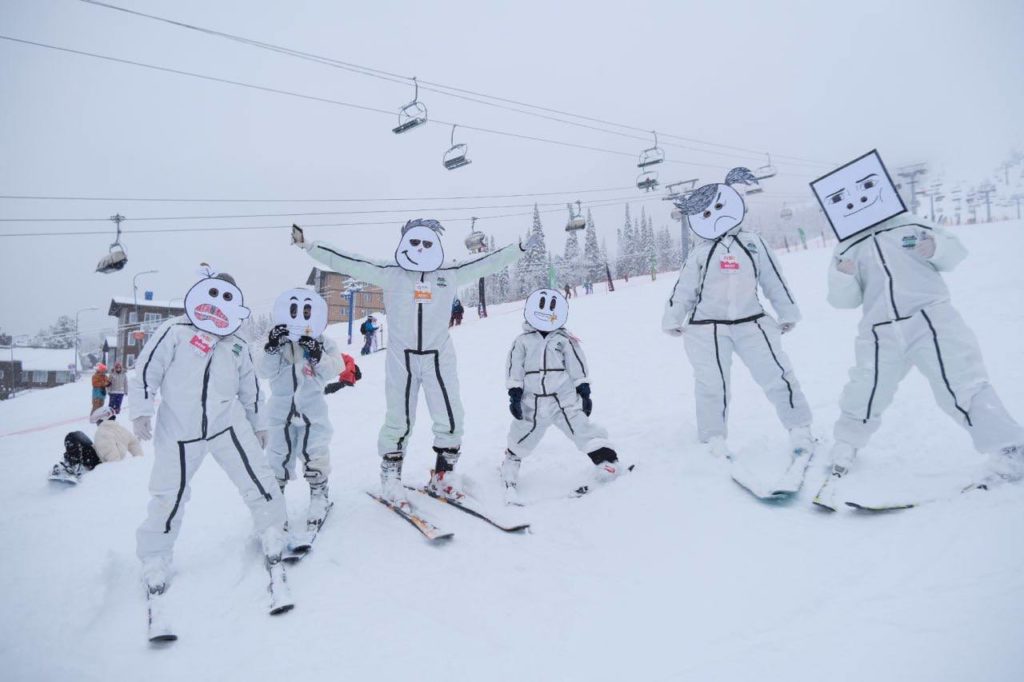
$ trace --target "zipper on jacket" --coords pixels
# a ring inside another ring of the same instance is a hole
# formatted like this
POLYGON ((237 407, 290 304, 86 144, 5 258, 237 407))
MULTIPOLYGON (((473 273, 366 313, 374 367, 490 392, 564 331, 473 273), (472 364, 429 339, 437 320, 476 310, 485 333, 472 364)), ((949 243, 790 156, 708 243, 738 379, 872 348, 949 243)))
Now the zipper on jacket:
POLYGON ((547 392, 546 386, 547 366, 548 339, 552 336, 550 334, 544 338, 544 344, 542 350, 542 370, 543 368, 541 384, 542 382, 542 393, 546 394, 547 392))
POLYGON ((883 253, 880 246, 876 235, 873 235, 873 240, 883 268, 887 276, 890 299, 894 315, 897 320, 901 317, 897 308, 894 293, 893 277, 889 269, 883 253))
POLYGON ((201 399, 202 412, 201 427, 201 434, 203 439, 207 439, 208 427, 207 402, 208 396, 208 389, 213 358, 213 351, 211 351, 211 355, 206 365, 204 372, 201 399))
MULTIPOLYGON (((417 350, 422 351, 423 349, 423 303, 419 301, 418 305, 417 316, 417 337, 418 341, 417 350)), ((420 282, 423 283, 426 273, 421 273, 420 282)))

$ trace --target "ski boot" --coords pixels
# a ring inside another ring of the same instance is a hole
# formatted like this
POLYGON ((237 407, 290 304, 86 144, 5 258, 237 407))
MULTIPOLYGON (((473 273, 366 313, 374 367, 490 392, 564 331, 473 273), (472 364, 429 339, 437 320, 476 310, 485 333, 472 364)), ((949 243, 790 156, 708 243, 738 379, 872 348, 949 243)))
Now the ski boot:
POLYGON ((800 457, 804 453, 810 454, 814 449, 815 442, 809 426, 799 427, 794 428, 789 431, 791 450, 794 458, 800 457))
POLYGON ((839 482, 848 471, 846 467, 838 464, 834 464, 829 476, 824 482, 813 500, 813 504, 826 511, 833 512, 837 510, 839 502, 837 497, 837 493, 839 486, 839 482))
POLYGON ((310 502, 307 514, 307 530, 312 530, 313 525, 317 530, 322 525, 329 511, 333 504, 329 499, 329 491, 327 482, 316 485, 310 485, 310 502))
POLYGON ((65 461, 61 461, 54 465, 48 479, 58 482, 72 484, 76 484, 80 482, 82 474, 82 467, 80 463, 69 464, 65 461))
POLYGON ((164 605, 164 595, 169 585, 170 564, 169 560, 161 556, 145 558, 142 565, 142 579, 146 590, 147 606, 147 624, 148 638, 151 643, 158 645, 175 641, 177 637, 168 621, 164 605))
POLYGON ((614 480, 628 471, 629 469, 618 460, 617 453, 610 448, 602 447, 587 454, 595 464, 595 481, 600 484, 605 484, 614 480))
POLYGON ((523 506, 517 490, 519 472, 521 465, 521 459, 514 453, 506 449, 506 455, 500 467, 501 477, 504 487, 504 500, 507 505, 523 506))
POLYGON ((998 453, 992 455, 988 464, 987 473, 979 484, 973 487, 988 488, 1004 483, 1015 483, 1024 479, 1024 444, 1002 448, 998 453))
POLYGON ((282 560, 282 553, 265 556, 265 566, 269 576, 268 591, 270 598, 269 615, 279 615, 294 609, 294 602, 287 581, 285 570, 285 564, 282 560))
POLYGON ((403 457, 402 452, 384 454, 381 465, 381 498, 393 506, 408 506, 408 501, 401 480, 403 457))
POLYGON ((728 447, 726 440, 724 436, 712 436, 707 442, 708 449, 711 455, 717 458, 731 460, 732 458, 732 454, 728 447))
POLYGON ((458 448, 446 448, 434 447, 436 454, 435 468, 431 472, 430 480, 427 486, 428 491, 440 497, 451 500, 458 501, 464 498, 465 494, 458 490, 453 470, 460 453, 458 448))

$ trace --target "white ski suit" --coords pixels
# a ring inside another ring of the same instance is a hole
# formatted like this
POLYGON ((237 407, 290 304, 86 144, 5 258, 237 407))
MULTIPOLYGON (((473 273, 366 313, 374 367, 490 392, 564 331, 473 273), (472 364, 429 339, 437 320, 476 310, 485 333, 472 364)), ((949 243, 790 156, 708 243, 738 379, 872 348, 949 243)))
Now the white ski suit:
MULTIPOLYGON (((209 451, 238 489, 251 512, 258 533, 285 522, 285 505, 254 431, 262 430, 260 392, 248 344, 236 335, 219 337, 201 332, 184 317, 170 319, 160 327, 143 348, 129 381, 129 409, 132 419, 156 415, 154 435, 155 459, 149 486, 152 496, 145 521, 137 530, 137 552, 140 559, 163 558, 169 562, 190 492, 189 482, 209 451), (159 408, 154 405, 158 392, 161 400, 159 408)), ((268 554, 279 553, 283 547, 263 547, 268 554)))
POLYGON ((335 379, 344 367, 340 350, 333 340, 323 335, 321 339, 324 345, 322 357, 316 365, 312 364, 305 358, 303 349, 290 339, 282 339, 278 352, 270 353, 262 350, 257 363, 258 374, 270 382, 270 395, 266 409, 266 426, 268 430, 267 458, 280 486, 290 479, 297 460, 301 459, 304 477, 311 486, 321 485, 327 482, 330 471, 330 443, 333 432, 323 391, 326 384, 335 379))
POLYGON ((381 287, 389 325, 385 375, 387 410, 384 424, 379 433, 378 448, 380 455, 401 456, 414 424, 419 391, 422 386, 433 423, 434 447, 456 452, 460 446, 463 430, 463 410, 460 398, 455 353, 450 341, 448 325, 453 302, 460 287, 496 272, 516 261, 524 253, 518 245, 512 245, 428 272, 406 271, 393 261, 373 260, 346 252, 321 242, 304 245, 311 256, 335 271, 381 287))
MULTIPOLYGON (((892 400, 898 385, 913 365, 927 377, 939 406, 970 433, 977 451, 991 453, 1007 446, 1024 443, 1024 431, 1007 413, 989 381, 976 338, 950 303, 950 294, 939 272, 951 270, 965 258, 967 252, 955 236, 942 229, 914 221, 915 217, 900 215, 836 246, 828 277, 828 301, 837 308, 864 308, 855 345, 856 364, 840 399, 841 414, 834 431, 836 441, 848 443, 854 449, 863 447, 880 425, 880 417, 892 400), (915 249, 924 237, 934 238, 935 252, 929 259, 915 249), (855 268, 854 274, 845 274, 835 267, 841 261, 850 261, 855 268)), ((851 462, 836 462, 847 467, 851 462)))
POLYGON ((779 268, 764 241, 757 234, 737 230, 712 241, 698 240, 688 255, 663 314, 662 327, 665 332, 678 334, 685 329, 684 343, 694 371, 698 432, 699 438, 703 443, 716 436, 726 437, 730 389, 731 356, 734 349, 775 407, 779 418, 787 429, 809 426, 812 420, 810 410, 780 340, 780 324, 799 322, 800 312, 779 268), (766 313, 758 296, 759 284, 779 317, 778 322, 766 313))
POLYGON ((564 329, 558 329, 545 335, 524 323, 524 333, 516 338, 509 352, 506 373, 506 388, 523 388, 522 404, 523 420, 512 420, 508 435, 508 451, 520 458, 531 453, 543 436, 547 428, 553 424, 572 440, 580 451, 588 454, 603 447, 614 448, 607 440, 607 431, 591 421, 582 409, 582 402, 576 392, 576 387, 589 381, 586 359, 579 343, 564 329))

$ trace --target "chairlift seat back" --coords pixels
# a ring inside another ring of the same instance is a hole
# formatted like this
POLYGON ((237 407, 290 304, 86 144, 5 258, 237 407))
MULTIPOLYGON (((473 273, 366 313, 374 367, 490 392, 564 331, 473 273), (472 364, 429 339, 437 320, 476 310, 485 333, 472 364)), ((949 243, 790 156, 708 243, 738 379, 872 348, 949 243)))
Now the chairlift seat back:
POLYGON ((127 257, 122 247, 118 245, 111 248, 110 252, 99 261, 96 268, 96 272, 108 274, 122 270, 127 263, 127 257))

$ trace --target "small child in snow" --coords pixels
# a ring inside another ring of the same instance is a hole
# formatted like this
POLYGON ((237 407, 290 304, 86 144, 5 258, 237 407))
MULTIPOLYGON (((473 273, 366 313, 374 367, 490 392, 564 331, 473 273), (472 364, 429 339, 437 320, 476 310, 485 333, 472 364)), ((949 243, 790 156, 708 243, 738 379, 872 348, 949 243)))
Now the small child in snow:
POLYGON ((96 365, 94 374, 91 381, 92 387, 92 410, 94 411, 103 406, 106 399, 107 389, 112 382, 107 374, 107 365, 100 363, 96 365))
POLYGON ((598 482, 607 482, 620 476, 625 470, 607 439, 607 430, 589 420, 592 408, 588 370, 583 352, 577 339, 564 329, 568 311, 567 299, 556 290, 543 289, 530 294, 524 310, 524 332, 516 338, 509 353, 506 375, 511 414, 514 418, 509 430, 506 455, 500 470, 508 504, 520 504, 517 488, 521 460, 536 447, 547 428, 554 423, 593 461, 598 482))

